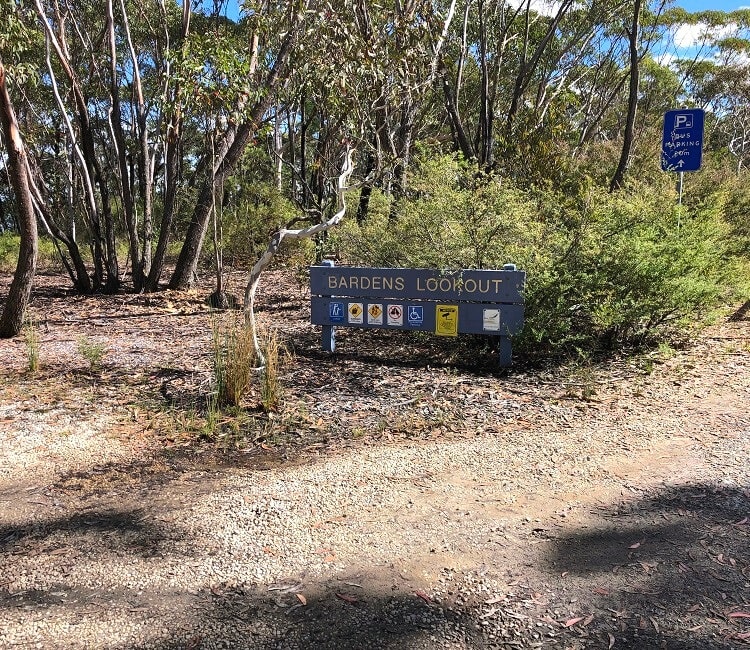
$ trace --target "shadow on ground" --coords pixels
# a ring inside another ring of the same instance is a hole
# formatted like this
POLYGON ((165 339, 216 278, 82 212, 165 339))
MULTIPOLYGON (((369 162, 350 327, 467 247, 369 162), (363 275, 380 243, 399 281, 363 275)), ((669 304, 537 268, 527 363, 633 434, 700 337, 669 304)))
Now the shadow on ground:
MULTIPOLYGON (((598 509, 586 528, 566 526, 534 547, 539 538, 519 524, 513 566, 499 561, 488 546, 485 558, 489 576, 515 571, 519 581, 497 597, 481 589, 481 582, 459 574, 437 601, 436 594, 420 592, 397 578, 398 573, 386 568, 376 581, 359 580, 355 573, 326 580, 291 579, 270 586, 247 583, 208 583, 196 591, 153 592, 144 584, 123 585, 121 593, 100 593, 77 583, 74 570, 46 590, 30 589, 13 595, 0 586, 0 611, 6 623, 18 616, 34 620, 58 620, 70 630, 54 648, 75 645, 75 625, 91 623, 98 617, 123 617, 136 629, 131 642, 99 646, 120 650, 162 650, 226 648, 297 649, 568 648, 626 648, 637 650, 729 650, 748 646, 750 631, 750 492, 744 487, 701 484, 665 488, 658 493, 622 500, 598 509)), ((156 551, 165 556, 172 555, 169 530, 155 524, 151 506, 133 510, 107 510, 102 508, 0 529, 0 550, 6 563, 19 554, 56 555, 76 547, 115 552, 121 557, 147 557, 156 551)))
MULTIPOLYGON (((170 538, 163 529, 148 523, 145 509, 129 510, 91 510, 86 512, 41 519, 20 525, 0 525, 0 556, 41 555, 49 553, 53 555, 76 550, 71 548, 68 540, 73 539, 82 544, 85 539, 88 545, 95 545, 104 550, 118 550, 126 553, 150 556, 170 538)), ((0 596, 0 608, 3 600, 0 596)))
POLYGON ((666 488, 658 493, 624 501, 602 509, 598 514, 601 523, 592 529, 572 530, 553 538, 546 562, 550 576, 562 576, 561 583, 593 617, 586 627, 571 626, 569 637, 612 639, 622 648, 719 649, 747 647, 750 638, 750 492, 743 487, 701 484, 666 488))

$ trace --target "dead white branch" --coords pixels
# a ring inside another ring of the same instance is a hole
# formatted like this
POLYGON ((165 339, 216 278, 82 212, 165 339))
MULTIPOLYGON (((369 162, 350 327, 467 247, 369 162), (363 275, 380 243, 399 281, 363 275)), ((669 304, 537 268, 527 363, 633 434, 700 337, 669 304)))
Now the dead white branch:
POLYGON ((349 180, 354 170, 353 161, 353 150, 348 146, 341 172, 336 185, 336 205, 337 209, 334 215, 324 222, 300 229, 292 229, 282 228, 273 235, 266 250, 251 270, 245 292, 244 301, 245 319, 252 332, 254 345, 261 369, 265 366, 265 360, 258 339, 254 309, 255 305, 255 296, 262 272, 268 267, 284 240, 300 240, 309 238, 326 231, 338 225, 343 219, 346 211, 345 192, 349 180))

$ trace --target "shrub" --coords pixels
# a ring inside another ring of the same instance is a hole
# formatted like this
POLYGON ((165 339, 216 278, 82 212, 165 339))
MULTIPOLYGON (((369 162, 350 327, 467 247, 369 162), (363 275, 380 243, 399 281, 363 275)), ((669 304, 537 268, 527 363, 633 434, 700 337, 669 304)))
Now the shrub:
POLYGON ((0 272, 7 273, 12 273, 15 269, 17 263, 19 244, 20 246, 20 238, 17 234, 6 231, 0 235, 0 272))
MULTIPOLYGON (((743 263, 732 250, 732 226, 712 202, 677 207, 671 175, 661 174, 612 194, 590 182, 577 182, 563 191, 547 188, 520 189, 504 178, 483 174, 452 156, 424 161, 411 181, 411 198, 400 205, 395 220, 379 213, 359 225, 350 220, 333 238, 347 261, 372 265, 444 268, 498 268, 511 261, 527 272, 526 325, 516 344, 519 349, 552 351, 567 348, 611 347, 683 331, 710 318, 716 308, 743 288, 743 263)), ((742 205, 742 192, 734 192, 732 200, 742 205)))
POLYGON ((378 266, 390 267, 405 266, 431 268, 492 268, 525 257, 526 242, 536 239, 539 228, 533 217, 536 207, 525 193, 508 182, 492 176, 477 174, 476 169, 455 157, 443 157, 422 162, 417 173, 409 180, 413 199, 401 203, 396 220, 384 211, 377 211, 360 225, 352 220, 346 221, 341 229, 332 232, 331 243, 345 258, 378 266))
POLYGON ((213 364, 215 393, 218 406, 238 406, 250 389, 253 369, 257 363, 253 342, 252 330, 246 323, 241 313, 234 312, 230 314, 225 322, 220 322, 218 315, 214 315, 212 322, 213 364))
POLYGON ((558 215, 536 246, 547 254, 540 260, 541 268, 528 267, 527 305, 528 323, 521 338, 530 344, 595 346, 642 340, 658 330, 688 327, 710 316, 713 309, 727 297, 733 267, 727 258, 727 225, 712 214, 679 215, 672 197, 661 196, 644 187, 614 194, 595 189, 575 204, 567 206, 568 215, 558 215))
MULTIPOLYGON (((5 273, 13 273, 16 268, 20 243, 20 236, 14 232, 6 231, 0 235, 0 272, 5 273)), ((63 266, 60 260, 59 254, 52 240, 48 237, 43 236, 39 238, 38 246, 37 269, 58 272, 63 271, 63 266)))
POLYGON ((92 340, 85 336, 81 336, 78 340, 78 352, 89 364, 92 371, 98 370, 101 366, 102 361, 107 350, 106 346, 102 343, 92 340))

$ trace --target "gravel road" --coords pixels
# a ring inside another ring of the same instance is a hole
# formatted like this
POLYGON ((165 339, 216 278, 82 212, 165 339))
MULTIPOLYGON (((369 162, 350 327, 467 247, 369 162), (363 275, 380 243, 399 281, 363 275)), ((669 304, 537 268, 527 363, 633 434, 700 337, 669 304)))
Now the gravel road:
POLYGON ((311 420, 324 417, 341 422, 354 408, 402 423, 461 399, 474 404, 470 421, 447 411, 441 428, 414 438, 389 436, 387 425, 376 435, 349 436, 342 444, 311 445, 295 454, 268 443, 225 454, 165 447, 143 414, 120 395, 85 386, 55 393, 52 375, 42 382, 22 373, 23 349, 19 342, 0 342, 1 365, 18 370, 0 382, 0 648, 216 649, 221 648, 743 648, 750 638, 750 491, 750 372, 748 321, 721 323, 695 345, 644 372, 619 375, 610 367, 592 368, 584 383, 597 389, 582 399, 580 377, 545 386, 532 372, 494 378, 425 367, 418 377, 433 390, 417 401, 400 368, 393 367, 387 392, 361 392, 362 405, 351 405, 359 387, 345 378, 361 361, 354 359, 328 367, 313 358, 298 361, 341 375, 338 398, 322 400, 319 393, 299 390, 289 398, 305 404, 311 420))

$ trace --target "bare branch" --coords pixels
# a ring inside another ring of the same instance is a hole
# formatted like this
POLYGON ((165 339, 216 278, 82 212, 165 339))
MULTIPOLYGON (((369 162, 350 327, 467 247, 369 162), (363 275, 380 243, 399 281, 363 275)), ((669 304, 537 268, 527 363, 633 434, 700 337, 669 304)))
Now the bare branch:
POLYGON ((261 275, 271 262, 284 240, 300 240, 310 238, 320 233, 327 231, 336 226, 342 221, 346 212, 345 192, 348 181, 354 170, 353 159, 354 149, 347 147, 344 163, 336 185, 337 211, 331 218, 324 222, 300 229, 292 229, 282 228, 275 233, 271 239, 266 250, 251 270, 245 292, 244 302, 245 318, 252 331, 254 345, 261 367, 266 364, 258 341, 256 323, 254 311, 255 296, 261 275))

